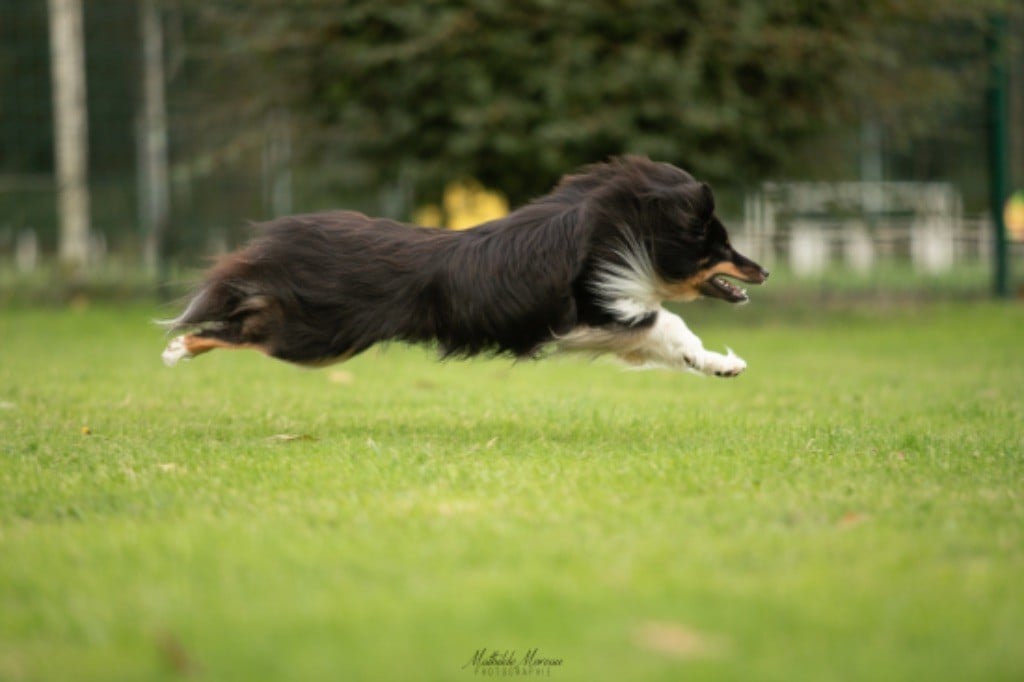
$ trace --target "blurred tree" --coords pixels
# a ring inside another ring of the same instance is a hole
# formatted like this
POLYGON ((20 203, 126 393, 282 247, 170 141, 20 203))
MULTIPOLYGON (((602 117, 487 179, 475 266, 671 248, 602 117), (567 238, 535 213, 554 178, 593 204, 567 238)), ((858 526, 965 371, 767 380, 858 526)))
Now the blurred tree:
POLYGON ((720 185, 742 186, 770 175, 816 176, 857 174, 857 131, 864 122, 878 130, 878 140, 904 154, 900 162, 934 172, 930 149, 953 148, 956 116, 978 113, 964 102, 983 102, 985 20, 994 7, 1010 10, 1010 0, 697 0, 419 0, 415 2, 371 0, 251 0, 177 0, 189 35, 198 37, 207 56, 201 76, 216 89, 206 105, 236 113, 262 99, 274 106, 288 100, 299 125, 317 125, 317 149, 347 163, 350 180, 368 187, 411 186, 418 195, 439 198, 446 182, 461 175, 500 189, 515 203, 545 191, 568 169, 628 150, 675 162, 720 185), (923 155, 913 142, 933 136, 923 155))
POLYGON ((594 0, 585 3, 554 0, 432 0, 410 3, 351 0, 318 16, 303 32, 311 40, 304 53, 304 105, 356 155, 386 167, 412 166, 419 186, 435 194, 453 173, 475 177, 506 192, 516 202, 543 191, 566 169, 626 150, 681 163, 714 182, 739 183, 796 170, 822 160, 818 147, 800 155, 801 145, 821 132, 862 120, 899 121, 898 129, 910 137, 941 118, 982 66, 984 18, 1000 0, 959 1, 831 0, 594 0))
POLYGON ((566 169, 627 150, 684 164, 712 180, 753 179, 785 164, 794 143, 850 114, 850 71, 861 43, 865 12, 854 2, 721 2, 660 0, 569 2, 534 0, 524 2, 439 0, 405 5, 356 0, 323 24, 309 59, 307 103, 319 113, 321 121, 350 136, 351 148, 386 164, 415 163, 417 174, 428 186, 460 172, 502 189, 516 201, 545 190, 566 169))

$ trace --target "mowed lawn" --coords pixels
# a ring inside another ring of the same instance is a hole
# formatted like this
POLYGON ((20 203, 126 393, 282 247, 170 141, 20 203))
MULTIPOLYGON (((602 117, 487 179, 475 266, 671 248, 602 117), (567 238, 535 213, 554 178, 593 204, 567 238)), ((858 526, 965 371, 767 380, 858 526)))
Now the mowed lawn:
POLYGON ((149 321, 167 310, 94 305, 79 311, 0 309, 0 680, 456 680, 529 674, 557 680, 1021 680, 1024 666, 1024 307, 981 303, 790 314, 756 302, 744 310, 698 304, 682 311, 710 348, 733 347, 750 365, 737 380, 624 370, 611 362, 566 357, 518 364, 505 360, 435 363, 429 350, 393 346, 324 370, 298 370, 251 353, 218 352, 168 370, 159 361, 165 338, 149 321), (471 664, 479 650, 517 662, 519 669, 471 664))

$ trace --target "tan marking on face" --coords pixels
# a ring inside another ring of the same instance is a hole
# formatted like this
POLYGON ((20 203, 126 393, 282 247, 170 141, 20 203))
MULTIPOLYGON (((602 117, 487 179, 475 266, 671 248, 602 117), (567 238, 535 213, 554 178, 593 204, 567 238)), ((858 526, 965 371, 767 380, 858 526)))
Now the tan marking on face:
POLYGON ((660 282, 659 291, 666 300, 684 302, 693 301, 702 295, 699 289, 700 284, 717 275, 726 275, 744 281, 749 281, 751 277, 730 261, 721 261, 710 267, 700 270, 694 275, 682 281, 670 283, 660 282))
POLYGON ((720 274, 726 275, 743 281, 750 281, 750 275, 744 272, 732 262, 727 261, 718 264, 711 269, 711 273, 708 277, 720 274))
POLYGON ((698 274, 680 282, 668 283, 664 283, 660 289, 663 296, 664 300, 683 302, 693 301, 701 296, 698 286, 708 278, 702 274, 707 271, 700 271, 698 274))
POLYGON ((686 302, 693 301, 701 296, 699 286, 704 282, 717 274, 722 274, 721 267, 726 263, 719 263, 713 266, 699 270, 696 274, 682 281, 662 284, 666 300, 686 302))

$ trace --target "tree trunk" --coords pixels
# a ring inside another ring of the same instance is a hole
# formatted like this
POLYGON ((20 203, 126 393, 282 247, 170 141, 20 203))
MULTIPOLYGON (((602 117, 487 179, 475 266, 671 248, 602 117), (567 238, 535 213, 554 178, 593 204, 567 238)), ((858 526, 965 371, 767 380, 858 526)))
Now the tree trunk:
POLYGON ((86 267, 89 256, 90 206, 88 180, 88 130, 82 11, 81 0, 49 0, 49 15, 56 172, 60 231, 59 236, 59 255, 61 262, 75 274, 80 274, 86 267))

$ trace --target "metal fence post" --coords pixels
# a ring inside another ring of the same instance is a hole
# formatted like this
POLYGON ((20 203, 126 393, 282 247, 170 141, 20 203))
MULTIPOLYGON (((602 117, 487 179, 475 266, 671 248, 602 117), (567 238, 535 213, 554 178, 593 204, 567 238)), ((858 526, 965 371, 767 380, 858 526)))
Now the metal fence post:
POLYGON ((999 298, 1009 298, 1010 292, 1007 236, 1003 210, 1009 193, 1008 151, 1009 141, 1007 119, 1007 77, 1005 44, 1006 28, 1006 17, 996 13, 991 19, 987 46, 990 72, 988 95, 989 121, 990 205, 994 230, 994 295, 999 298))

